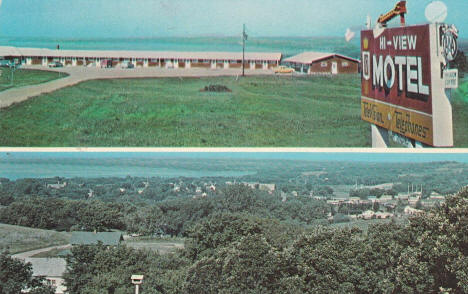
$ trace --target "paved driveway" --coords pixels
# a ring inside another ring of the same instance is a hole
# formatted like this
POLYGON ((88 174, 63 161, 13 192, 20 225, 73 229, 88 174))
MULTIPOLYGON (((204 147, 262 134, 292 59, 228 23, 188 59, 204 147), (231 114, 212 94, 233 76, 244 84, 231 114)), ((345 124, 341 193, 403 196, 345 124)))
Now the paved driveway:
MULTIPOLYGON (((67 67, 55 69, 51 69, 40 66, 23 66, 24 69, 30 69, 47 70, 67 73, 70 76, 41 84, 9 89, 0 93, 0 108, 5 108, 28 99, 45 93, 49 93, 65 87, 75 85, 86 80, 101 79, 134 78, 180 77, 203 77, 226 76, 238 76, 242 73, 240 69, 215 69, 217 70, 196 68, 190 69, 176 69, 154 68, 140 68, 128 69, 112 68, 108 69, 81 67, 67 67)), ((272 70, 246 70, 245 75, 270 75, 274 74, 272 70)))
POLYGON ((14 258, 25 260, 37 254, 44 252, 50 251, 56 249, 67 249, 71 248, 71 245, 70 244, 66 244, 68 245, 55 246, 44 248, 39 249, 25 252, 12 255, 13 259, 14 258))

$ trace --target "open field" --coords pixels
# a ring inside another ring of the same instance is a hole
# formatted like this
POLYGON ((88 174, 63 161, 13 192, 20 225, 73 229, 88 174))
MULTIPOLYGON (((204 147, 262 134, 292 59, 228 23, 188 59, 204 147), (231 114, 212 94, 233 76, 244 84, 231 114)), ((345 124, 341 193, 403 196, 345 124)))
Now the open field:
POLYGON ((66 74, 52 71, 37 70, 23 69, 18 69, 14 71, 13 76, 13 84, 11 78, 11 69, 6 67, 0 68, 1 73, 0 78, 0 92, 10 88, 16 88, 26 86, 39 84, 54 80, 66 76, 66 74))
POLYGON ((123 242, 123 244, 136 249, 146 249, 156 251, 161 254, 165 254, 174 252, 178 249, 184 249, 184 240, 181 238, 172 238, 168 239, 152 238, 142 238, 140 239, 131 239, 123 242))
MULTIPOLYGON (((0 139, 0 146, 122 146, 189 147, 369 147, 371 143, 369 124, 360 120, 360 91, 358 75, 344 75, 335 77, 285 76, 251 76, 246 78, 224 77, 95 80, 85 82, 28 100, 0 110, 0 131, 4 134, 0 139), (213 84, 226 85, 232 92, 223 93, 201 92, 204 87, 213 84)), ((468 81, 464 80, 453 94, 453 110, 455 147, 468 147, 468 81)))
POLYGON ((7 249, 11 254, 47 247, 66 244, 69 243, 70 235, 69 233, 51 231, 47 230, 35 229, 12 225, 0 224, 0 251, 7 249))
POLYGON ((458 89, 454 90, 452 101, 453 116, 454 126, 454 143, 455 147, 468 147, 468 74, 465 74, 466 77, 462 80, 460 80, 459 87, 458 89))
POLYGON ((360 92, 357 75, 335 77, 251 77, 237 79, 233 77, 199 78, 178 78, 110 80, 89 81, 29 100, 0 111, 0 130, 5 135, 0 138, 0 145, 7 146, 240 146, 370 146, 370 126, 360 120, 359 98, 360 92), (208 84, 224 84, 233 92, 225 93, 199 92, 208 84))

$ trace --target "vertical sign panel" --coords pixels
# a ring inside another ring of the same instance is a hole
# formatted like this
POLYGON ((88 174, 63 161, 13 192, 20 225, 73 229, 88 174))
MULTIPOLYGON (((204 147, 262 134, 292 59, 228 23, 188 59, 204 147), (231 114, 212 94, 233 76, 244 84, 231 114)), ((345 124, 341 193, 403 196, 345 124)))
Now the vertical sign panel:
POLYGON ((430 25, 422 25, 406 27, 385 29, 381 34, 377 35, 371 30, 361 31, 362 85, 361 114, 362 119, 423 143, 433 145, 433 97, 431 63, 431 44, 430 25))

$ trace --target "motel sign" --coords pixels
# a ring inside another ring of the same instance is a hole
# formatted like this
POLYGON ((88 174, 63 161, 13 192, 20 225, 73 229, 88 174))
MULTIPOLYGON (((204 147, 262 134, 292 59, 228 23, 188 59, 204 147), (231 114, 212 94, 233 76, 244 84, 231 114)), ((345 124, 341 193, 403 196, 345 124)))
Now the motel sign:
POLYGON ((386 29, 377 34, 372 30, 361 31, 362 72, 361 115, 362 119, 378 126, 419 142, 436 147, 446 147, 453 146, 452 116, 452 108, 445 91, 448 76, 454 77, 454 72, 448 71, 446 50, 445 25, 439 23, 386 29))

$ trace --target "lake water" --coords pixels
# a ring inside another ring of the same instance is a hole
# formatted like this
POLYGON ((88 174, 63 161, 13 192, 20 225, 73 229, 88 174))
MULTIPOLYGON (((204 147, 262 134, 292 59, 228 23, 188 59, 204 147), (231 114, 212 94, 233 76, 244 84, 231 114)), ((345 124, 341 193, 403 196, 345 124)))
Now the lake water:
POLYGON ((14 180, 24 178, 42 178, 63 177, 67 178, 78 177, 94 178, 103 177, 124 177, 128 176, 137 177, 161 177, 165 178, 186 177, 194 178, 219 176, 224 177, 239 177, 256 173, 256 171, 231 170, 227 169, 213 170, 206 168, 197 169, 192 166, 184 167, 179 164, 175 164, 160 162, 159 164, 150 160, 140 159, 124 159, 119 158, 115 159, 62 159, 52 160, 48 159, 16 160, 7 160, 0 161, 0 177, 14 180))
MULTIPOLYGON (((55 49, 58 43, 61 49, 94 50, 144 50, 167 51, 225 51, 238 52, 242 51, 241 37, 198 37, 184 38, 180 37, 162 38, 123 38, 101 39, 69 39, 47 38, 2 37, 0 38, 0 45, 5 46, 44 48, 55 49)), ((358 58, 360 54, 359 37, 355 38, 347 43, 344 38, 332 37, 281 37, 257 38, 251 37, 246 43, 246 51, 257 52, 281 52, 286 57, 306 51, 330 52, 343 54, 354 58, 358 58)))
POLYGON ((386 162, 393 163, 399 162, 408 163, 416 163, 450 161, 468 163, 468 152, 441 153, 403 153, 397 152, 371 153, 361 152, 353 153, 345 152, 341 153, 317 152, 238 152, 97 152, 9 152, 1 151, 0 156, 0 178, 16 179, 21 178, 80 177, 124 177, 128 176, 141 177, 209 177, 213 176, 236 177, 255 174, 266 170, 278 168, 278 164, 287 159, 291 164, 309 162, 341 162, 382 163, 386 162))
POLYGON ((251 174, 255 174, 255 172, 249 172, 222 170, 220 171, 200 170, 196 170, 169 168, 125 166, 102 166, 98 165, 82 166, 78 166, 67 164, 22 164, 2 163, 0 165, 1 177, 13 180, 24 178, 50 178, 58 176, 67 178, 80 177, 94 178, 103 177, 124 177, 128 176, 137 177, 161 177, 165 178, 186 177, 193 178, 222 176, 223 177, 239 177, 251 174))

